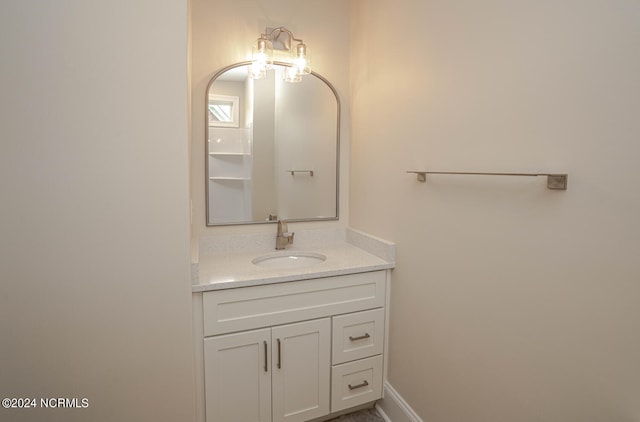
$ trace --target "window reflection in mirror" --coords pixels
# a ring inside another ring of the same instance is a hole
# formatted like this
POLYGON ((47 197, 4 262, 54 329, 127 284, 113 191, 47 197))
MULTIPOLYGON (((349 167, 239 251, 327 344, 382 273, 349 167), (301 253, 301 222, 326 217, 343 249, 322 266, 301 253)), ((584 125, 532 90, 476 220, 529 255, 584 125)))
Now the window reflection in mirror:
POLYGON ((220 95, 210 94, 208 102, 208 118, 209 126, 224 127, 239 127, 239 98, 235 96, 220 95))

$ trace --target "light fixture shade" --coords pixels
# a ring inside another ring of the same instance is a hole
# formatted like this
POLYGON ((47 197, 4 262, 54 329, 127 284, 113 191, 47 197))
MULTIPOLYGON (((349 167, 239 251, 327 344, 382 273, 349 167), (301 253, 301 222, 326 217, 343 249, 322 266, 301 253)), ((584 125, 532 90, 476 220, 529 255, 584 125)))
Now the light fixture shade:
POLYGON ((288 66, 284 67, 283 74, 283 80, 290 83, 300 82, 302 79, 302 74, 299 73, 297 67, 292 65, 293 66, 288 66))
POLYGON ((311 56, 309 48, 304 44, 300 41, 292 50, 292 64, 297 68, 297 72, 300 76, 311 73, 311 56))
POLYGON ((272 44, 267 38, 262 37, 257 39, 252 48, 252 63, 249 69, 249 76, 255 79, 262 79, 266 77, 266 72, 273 67, 273 48, 272 44))

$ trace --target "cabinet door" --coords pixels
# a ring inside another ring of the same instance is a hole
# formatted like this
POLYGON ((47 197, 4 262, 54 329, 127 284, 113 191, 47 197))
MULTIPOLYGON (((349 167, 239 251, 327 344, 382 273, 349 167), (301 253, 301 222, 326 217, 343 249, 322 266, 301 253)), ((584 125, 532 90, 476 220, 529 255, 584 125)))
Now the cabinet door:
POLYGON ((273 365, 272 384, 273 422, 301 422, 329 414, 330 404, 330 318, 316 320, 280 326, 272 328, 272 357, 273 365))
POLYGON ((271 347, 270 335, 271 329, 258 330, 208 338, 204 340, 206 422, 271 422, 271 373, 270 360, 267 355, 271 347))

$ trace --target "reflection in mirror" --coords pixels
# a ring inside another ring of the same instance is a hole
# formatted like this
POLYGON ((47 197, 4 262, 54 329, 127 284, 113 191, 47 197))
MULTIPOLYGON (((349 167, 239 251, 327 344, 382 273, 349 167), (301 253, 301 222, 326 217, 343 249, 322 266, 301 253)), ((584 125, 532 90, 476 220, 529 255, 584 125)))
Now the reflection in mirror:
POLYGON ((224 127, 239 127, 239 111, 238 106, 239 102, 239 98, 235 96, 220 95, 210 94, 208 98, 208 121, 209 126, 224 127))
POLYGON ((279 219, 293 221, 338 219, 339 101, 335 89, 322 77, 314 73, 306 76, 299 83, 288 83, 283 80, 285 65, 281 63, 275 65, 265 79, 255 80, 248 77, 248 62, 226 67, 213 77, 207 89, 206 168, 207 225, 262 223, 279 219))

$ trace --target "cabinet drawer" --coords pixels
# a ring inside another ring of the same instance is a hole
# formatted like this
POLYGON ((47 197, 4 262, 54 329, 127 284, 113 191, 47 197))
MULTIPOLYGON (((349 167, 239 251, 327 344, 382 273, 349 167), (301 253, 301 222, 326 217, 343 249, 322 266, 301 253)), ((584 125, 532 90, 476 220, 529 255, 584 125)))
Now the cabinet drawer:
POLYGON ((382 368, 383 364, 382 355, 378 356, 338 365, 332 367, 331 409, 332 413, 382 398, 382 368))
POLYGON ((203 298, 204 335, 208 336, 237 331, 283 324, 293 321, 298 321, 375 308, 384 306, 386 271, 371 272, 291 282, 205 292, 203 298))
POLYGON ((333 335, 332 364, 338 364, 343 363, 380 354, 383 352, 384 314, 384 308, 377 309, 333 317, 333 335))

